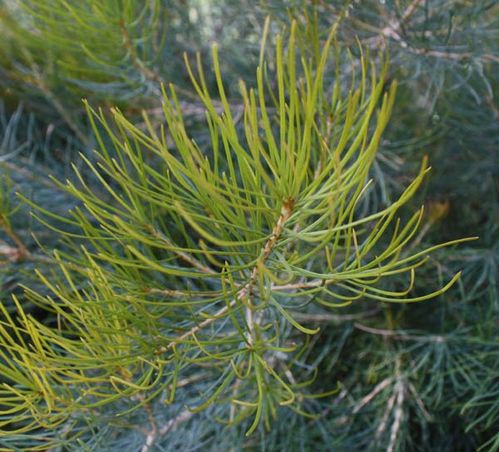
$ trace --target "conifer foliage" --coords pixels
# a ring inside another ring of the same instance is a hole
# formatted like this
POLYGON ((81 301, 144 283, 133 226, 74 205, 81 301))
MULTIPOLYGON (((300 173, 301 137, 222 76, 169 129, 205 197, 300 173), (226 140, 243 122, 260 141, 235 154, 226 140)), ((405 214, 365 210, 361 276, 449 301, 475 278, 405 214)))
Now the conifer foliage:
POLYGON ((483 35, 489 37, 486 1, 473 8, 454 1, 367 2, 363 10, 354 2, 240 2, 130 1, 0 1, 0 28, 7 38, 0 43, 1 87, 5 100, 0 113, 0 297, 0 446, 10 450, 197 450, 228 448, 236 450, 311 450, 327 446, 343 450, 450 450, 458 444, 464 450, 497 450, 497 343, 494 339, 497 247, 494 205, 475 222, 476 207, 466 201, 458 205, 462 216, 454 228, 438 229, 458 202, 434 199, 422 208, 421 193, 446 184, 463 199, 495 190, 491 177, 476 182, 476 173, 459 169, 472 136, 459 130, 463 112, 478 100, 486 105, 466 128, 484 132, 480 153, 492 173, 493 126, 487 123, 487 112, 495 113, 489 67, 496 59, 486 40, 478 55, 463 45, 475 19, 485 22, 483 35), (468 183, 448 182, 448 167, 465 176, 468 183), (210 44, 211 28, 225 31, 218 44, 210 44), (464 82, 462 59, 472 59, 464 82), (482 238, 470 237, 479 226, 482 238), (428 146, 430 158, 419 151, 428 146))

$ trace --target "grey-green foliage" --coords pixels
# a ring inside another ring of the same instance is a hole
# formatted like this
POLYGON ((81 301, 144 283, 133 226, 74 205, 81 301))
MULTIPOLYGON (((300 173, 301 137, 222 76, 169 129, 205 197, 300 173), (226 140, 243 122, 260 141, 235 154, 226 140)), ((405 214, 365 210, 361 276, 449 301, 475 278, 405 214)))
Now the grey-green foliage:
POLYGON ((402 222, 398 211, 413 196, 427 172, 426 162, 397 200, 377 212, 365 215, 359 204, 372 182, 368 175, 393 106, 396 83, 385 88, 383 64, 381 76, 365 56, 351 62, 361 67, 361 77, 346 90, 341 84, 341 52, 333 30, 317 54, 300 53, 294 22, 287 41, 276 38, 275 72, 267 67, 263 45, 254 89, 240 86, 244 109, 241 117, 235 117, 225 94, 216 46, 213 51, 213 66, 222 112, 212 102, 199 57, 196 74, 186 61, 192 83, 205 108, 210 145, 203 151, 189 135, 173 85, 163 90, 164 125, 156 129, 145 113, 143 129, 132 124, 119 110, 112 110, 112 125, 103 113, 87 108, 100 147, 96 164, 82 156, 98 183, 90 186, 75 166, 79 182, 68 182, 63 188, 82 204, 66 218, 39 207, 39 212, 77 230, 59 232, 75 239, 73 252, 55 251, 53 257, 59 272, 36 272, 40 280, 50 291, 50 296, 26 287, 27 299, 57 317, 56 325, 46 325, 27 313, 15 295, 16 316, 4 308, 0 334, 3 348, 0 368, 5 382, 0 390, 4 432, 16 435, 42 428, 60 428, 60 434, 77 442, 77 424, 105 422, 107 409, 124 422, 138 410, 152 418, 144 447, 150 447, 159 435, 153 413, 156 402, 174 404, 178 393, 194 391, 189 409, 178 416, 190 419, 193 414, 220 403, 220 421, 232 424, 244 423, 249 436, 262 424, 270 430, 281 406, 308 417, 307 406, 337 391, 336 384, 315 393, 308 388, 316 380, 317 366, 303 379, 304 357, 310 353, 309 336, 313 338, 321 330, 304 325, 297 317, 309 305, 335 309, 370 300, 395 303, 424 301, 444 293, 458 280, 459 272, 434 291, 412 294, 417 270, 428 261, 428 253, 461 241, 457 240, 418 251, 410 250, 423 215, 422 207, 402 222), (188 381, 209 380, 203 393, 188 381), (336 73, 333 83, 324 84, 325 74, 336 73), (275 80, 276 91, 267 88, 275 80), (396 284, 386 282, 396 276, 396 284), (103 141, 104 134, 113 145, 103 141))
MULTIPOLYGON (((379 154, 392 156, 391 165, 381 166, 383 178, 388 181, 386 195, 396 192, 400 181, 393 169, 412 167, 423 152, 430 155, 432 175, 425 190, 432 214, 427 217, 422 243, 473 232, 481 236, 479 241, 465 245, 461 250, 444 250, 440 256, 447 264, 437 264, 440 272, 450 275, 457 268, 464 268, 462 283, 430 308, 423 306, 410 310, 397 310, 394 315, 378 315, 362 322, 375 329, 359 333, 375 338, 394 328, 401 334, 388 340, 404 350, 402 372, 412 373, 412 364, 422 357, 413 351, 417 342, 408 340, 406 336, 421 330, 437 334, 446 343, 455 343, 455 332, 459 333, 460 347, 447 347, 445 354, 432 354, 430 345, 423 346, 425 361, 434 368, 418 372, 424 376, 415 386, 416 392, 404 397, 403 407, 422 402, 433 418, 404 415, 396 436, 406 448, 449 450, 497 449, 498 400, 494 383, 499 378, 497 333, 498 244, 499 213, 497 176, 499 169, 497 156, 498 132, 497 88, 499 55, 497 41, 498 10, 496 2, 416 1, 401 2, 352 2, 340 28, 339 39, 347 43, 359 38, 364 45, 375 48, 381 46, 390 50, 391 69, 388 74, 401 82, 393 116, 379 154), (452 375, 462 375, 462 385, 444 385, 443 397, 432 398, 425 388, 441 385, 452 375), (450 364, 445 370, 439 365, 446 358, 450 364), (483 404, 468 405, 470 398, 483 404), (462 360, 463 353, 470 360, 462 360)), ((342 3, 318 1, 316 5, 322 30, 344 11, 342 3)), ((367 444, 374 433, 361 420, 368 412, 360 410, 344 444, 350 444, 351 438, 364 436, 367 444)), ((374 412, 382 420, 394 391, 389 389, 374 412)), ((364 353, 360 337, 346 349, 346 353, 364 353)), ((391 346, 380 347, 379 360, 389 360, 393 352, 391 346)), ((382 379, 369 376, 365 381, 373 390, 382 379)), ((434 283, 434 273, 419 278, 429 285, 434 283)), ((370 392, 365 385, 356 396, 359 401, 370 392)), ((364 374, 365 368, 349 369, 352 375, 364 374)), ((366 409, 373 409, 372 403, 366 409)))
POLYGON ((63 214, 74 205, 74 200, 57 188, 56 184, 47 177, 51 172, 59 177, 69 174, 69 159, 76 154, 74 140, 65 136, 53 127, 44 130, 43 123, 36 120, 33 114, 26 113, 26 108, 21 105, 10 116, 5 110, 3 102, 0 106, 0 135, 2 139, 0 150, 0 216, 2 224, 0 236, 0 297, 12 307, 8 301, 12 293, 22 294, 19 284, 29 283, 43 289, 32 276, 34 267, 49 264, 39 247, 50 250, 61 244, 61 237, 46 230, 44 226, 30 218, 30 208, 16 196, 16 192, 20 192, 33 201, 42 205, 52 204, 55 212, 63 214))

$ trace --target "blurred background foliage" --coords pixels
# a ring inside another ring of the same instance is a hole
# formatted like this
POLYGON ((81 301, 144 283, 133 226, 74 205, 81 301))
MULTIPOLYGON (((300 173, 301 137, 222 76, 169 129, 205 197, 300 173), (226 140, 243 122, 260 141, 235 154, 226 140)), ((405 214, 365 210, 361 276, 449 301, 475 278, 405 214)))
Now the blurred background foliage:
MULTIPOLYGON (((394 112, 372 172, 378 183, 367 196, 366 212, 388 204, 414 175, 423 155, 428 155, 433 169, 422 193, 413 203, 426 205, 426 216, 416 247, 476 234, 479 240, 441 251, 417 283, 425 292, 437 287, 458 269, 464 269, 460 284, 437 300, 416 305, 378 307, 363 301, 337 315, 314 310, 304 315, 303 322, 322 327, 304 376, 319 368, 321 377, 314 385, 323 390, 340 381, 341 391, 330 399, 310 401, 309 410, 317 415, 313 420, 289 414, 277 418, 271 431, 245 438, 245 426, 228 428, 216 421, 217 407, 193 416, 183 411, 190 398, 214 384, 210 381, 187 381, 179 403, 166 407, 162 404, 121 419, 114 419, 112 411, 97 413, 53 431, 0 439, 0 446, 28 450, 42 446, 50 436, 69 442, 61 450, 144 450, 144 438, 151 429, 157 428, 156 450, 428 450, 448 451, 499 450, 499 344, 498 340, 499 192, 499 108, 496 100, 498 84, 499 5, 491 0, 383 0, 349 1, 325 0, 53 0, 0 0, 0 299, 9 308, 12 293, 22 297, 22 285, 37 286, 32 269, 53 266, 45 251, 66 246, 57 235, 30 218, 30 207, 15 196, 16 191, 45 208, 63 215, 75 202, 57 189, 49 174, 59 179, 71 178, 70 163, 81 166, 80 152, 92 159, 93 140, 80 98, 104 109, 115 104, 140 123, 140 109, 160 112, 159 84, 173 82, 180 90, 183 110, 200 144, 207 135, 200 125, 203 111, 193 96, 183 61, 183 53, 208 55, 213 43, 219 44, 227 92, 235 110, 241 107, 236 85, 240 78, 252 84, 265 17, 272 16, 270 39, 297 19, 301 44, 312 56, 332 25, 339 20, 338 42, 357 54, 359 41, 376 58, 378 50, 389 50, 390 66, 387 83, 395 79, 400 83, 394 112)), ((54 320, 33 307, 31 311, 49 323, 54 320)), ((347 66, 340 76, 346 80, 355 75, 347 66)))

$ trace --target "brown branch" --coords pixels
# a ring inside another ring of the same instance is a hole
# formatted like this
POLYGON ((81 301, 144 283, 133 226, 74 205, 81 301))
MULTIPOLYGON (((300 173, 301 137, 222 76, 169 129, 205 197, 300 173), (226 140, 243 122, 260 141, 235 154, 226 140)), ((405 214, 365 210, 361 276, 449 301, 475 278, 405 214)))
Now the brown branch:
POLYGON ((171 420, 162 427, 159 432, 159 435, 164 435, 170 431, 171 431, 178 427, 178 425, 189 420, 195 413, 192 412, 186 409, 186 410, 182 411, 178 416, 171 420))
POLYGON ((177 298, 188 297, 192 296, 192 292, 191 291, 187 291, 172 289, 145 288, 144 292, 148 294, 155 294, 164 295, 168 297, 177 298))
POLYGON ((391 395, 388 399, 384 411, 383 417, 382 417, 375 434, 375 439, 378 440, 381 435, 385 432, 389 419, 396 401, 398 392, 397 389, 397 383, 394 390, 391 395))
MULTIPOLYGON (((250 279, 246 285, 238 292, 238 298, 243 299, 248 296, 257 280, 261 270, 264 266, 274 247, 282 233, 286 222, 288 220, 292 213, 294 205, 294 200, 290 198, 283 203, 280 215, 276 224, 273 229, 270 237, 263 247, 259 258, 252 271, 250 279)), ((249 299, 245 312, 246 321, 249 329, 248 340, 250 344, 253 342, 254 328, 255 324, 259 323, 261 319, 255 320, 253 316, 254 307, 249 299)))
POLYGON ((423 414, 423 415, 428 422, 432 422, 434 420, 432 416, 428 411, 425 406, 423 401, 417 392, 413 384, 409 382, 408 386, 409 390, 413 395, 415 401, 418 406, 423 414))
POLYGON ((402 47, 407 47, 407 44, 402 39, 399 32, 402 27, 412 15, 415 11, 417 7, 423 0, 414 0, 406 9, 402 14, 400 20, 392 19, 394 20, 389 21, 389 25, 385 27, 381 30, 381 36, 377 38, 379 43, 379 39, 383 37, 392 38, 402 44, 402 47))
MULTIPOLYGON (((141 452, 148 452, 157 440, 169 432, 176 429, 178 425, 190 419, 195 414, 186 409, 177 416, 166 423, 163 427, 159 428, 156 421, 152 408, 150 404, 146 404, 144 407, 146 411, 151 427, 149 431, 146 430, 142 432, 146 435, 145 442, 141 449, 141 452)), ((185 386, 206 377, 204 374, 199 374, 188 378, 178 381, 176 386, 179 387, 185 386)))
POLYGON ((21 239, 15 232, 12 228, 10 224, 7 220, 4 215, 0 214, 0 228, 4 230, 6 234, 15 244, 15 248, 8 247, 4 247, 0 248, 0 254, 5 254, 11 262, 16 262, 21 261, 30 258, 31 254, 24 243, 21 239))
POLYGON ((499 57, 492 54, 475 55, 471 52, 456 52, 441 50, 433 50, 411 46, 407 41, 402 38, 400 31, 404 24, 409 20, 416 10, 422 0, 414 0, 404 11, 399 19, 394 18, 388 21, 388 25, 380 29, 365 23, 355 18, 349 18, 355 25, 360 25, 372 32, 378 33, 378 36, 367 38, 364 42, 374 46, 385 46, 384 37, 392 40, 408 51, 417 55, 428 56, 438 58, 443 58, 458 61, 475 58, 484 62, 499 62, 499 57))
POLYGON ((423 0, 413 0, 413 1, 406 9, 402 15, 400 20, 399 27, 409 19, 411 15, 415 12, 416 9, 422 1, 423 0))

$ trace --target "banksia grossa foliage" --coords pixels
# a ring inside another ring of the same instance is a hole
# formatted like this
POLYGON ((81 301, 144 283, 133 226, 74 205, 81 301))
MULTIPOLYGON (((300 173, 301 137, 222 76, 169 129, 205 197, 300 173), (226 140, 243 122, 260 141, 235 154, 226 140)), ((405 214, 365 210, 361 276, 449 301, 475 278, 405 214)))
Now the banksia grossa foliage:
POLYGON ((55 315, 57 323, 50 327, 25 314, 18 300, 16 317, 4 309, 1 327, 3 385, 0 391, 3 429, 17 433, 89 417, 105 405, 112 405, 115 415, 124 416, 157 400, 173 403, 182 382, 199 374, 213 382, 205 393, 199 394, 188 408, 192 414, 217 403, 227 407, 224 420, 232 424, 248 419, 247 435, 263 423, 269 428, 281 405, 306 415, 308 399, 326 396, 336 390, 335 384, 318 394, 310 390, 314 375, 305 380, 299 376, 309 344, 307 339, 320 331, 298 320, 297 314, 317 306, 331 310, 370 299, 387 303, 417 302, 439 296, 457 280, 459 273, 434 293, 412 293, 417 269, 427 261, 430 252, 457 241, 414 252, 410 246, 423 216, 422 208, 403 222, 398 217, 400 209, 415 194, 427 171, 427 161, 397 200, 381 210, 367 214, 359 207, 375 182, 368 177, 395 99, 396 82, 384 87, 386 64, 379 70, 363 55, 351 62, 361 67, 362 78, 345 90, 341 83, 342 55, 333 30, 318 55, 310 55, 297 44, 295 24, 286 40, 277 37, 274 72, 265 63, 265 35, 254 89, 241 83, 242 113, 234 114, 224 89, 216 46, 212 51, 218 101, 213 100, 198 56, 195 68, 185 59, 192 83, 205 109, 209 142, 197 143, 185 122, 174 86, 163 87, 163 120, 159 125, 144 113, 142 125, 134 125, 116 108, 109 115, 86 105, 99 147, 95 161, 81 155, 98 184, 90 185, 75 166, 79 181, 60 185, 80 203, 64 218, 39 208, 40 220, 63 233, 73 245, 73 252, 57 251, 53 257, 57 272, 37 275, 52 294, 48 296, 26 288, 30 301, 55 315), (395 275, 406 275, 406 287, 392 288, 385 282, 395 275))

